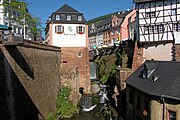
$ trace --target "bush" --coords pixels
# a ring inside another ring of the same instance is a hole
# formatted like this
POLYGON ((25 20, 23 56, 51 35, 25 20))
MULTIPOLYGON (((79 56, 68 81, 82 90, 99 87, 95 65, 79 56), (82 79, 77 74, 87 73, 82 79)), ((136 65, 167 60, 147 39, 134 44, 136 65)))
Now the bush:
POLYGON ((77 113, 77 110, 76 105, 75 107, 69 99, 70 94, 71 90, 71 88, 66 86, 67 87, 63 87, 59 93, 57 99, 56 110, 53 115, 52 113, 48 116, 47 120, 56 120, 60 118, 70 118, 77 113))

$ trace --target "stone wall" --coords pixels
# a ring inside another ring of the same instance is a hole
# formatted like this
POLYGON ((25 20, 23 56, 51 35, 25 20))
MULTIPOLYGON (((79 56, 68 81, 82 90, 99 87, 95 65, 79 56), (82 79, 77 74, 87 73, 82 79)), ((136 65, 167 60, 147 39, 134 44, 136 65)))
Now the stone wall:
POLYGON ((175 45, 175 59, 176 61, 180 61, 180 44, 176 44, 178 45, 175 45))
POLYGON ((80 87, 79 80, 79 75, 78 68, 73 68, 69 69, 61 69, 61 85, 64 86, 69 86, 71 87, 70 100, 74 103, 72 104, 77 105, 79 101, 80 94, 79 93, 79 85, 80 87))
POLYGON ((86 92, 86 93, 91 90, 90 74, 89 59, 89 55, 88 48, 78 47, 80 48, 76 47, 72 48, 68 47, 64 48, 62 48, 62 52, 61 57, 62 55, 61 63, 62 61, 62 69, 68 69, 66 70, 73 69, 77 68, 78 69, 79 81, 79 87, 83 87, 84 88, 84 92, 86 92))
POLYGON ((120 68, 120 76, 121 86, 121 90, 125 89, 126 87, 126 86, 125 82, 128 77, 134 72, 132 69, 126 68, 120 68))
POLYGON ((20 43, 11 41, 13 42, 5 43, 0 45, 0 104, 0 110, 1 120, 32 120, 45 119, 49 113, 55 109, 57 95, 60 84, 60 48, 50 46, 46 46, 42 44, 28 41, 24 41, 20 43))
POLYGON ((136 42, 134 48, 133 60, 132 65, 132 70, 136 70, 143 62, 143 47, 142 47, 137 43, 139 42, 136 42))

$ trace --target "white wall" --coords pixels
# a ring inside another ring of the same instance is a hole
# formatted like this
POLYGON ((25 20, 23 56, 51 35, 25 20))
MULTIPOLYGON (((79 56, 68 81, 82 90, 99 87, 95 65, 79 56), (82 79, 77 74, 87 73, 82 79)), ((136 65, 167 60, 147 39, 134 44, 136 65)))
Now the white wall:
POLYGON ((86 44, 87 40, 86 39, 86 35, 85 33, 89 32, 87 31, 86 30, 84 34, 79 34, 76 32, 76 28, 77 26, 81 26, 86 27, 85 25, 79 24, 53 24, 52 27, 52 44, 53 46, 64 47, 87 47, 86 44), (64 32, 63 34, 59 34, 55 33, 55 26, 58 26, 56 25, 60 25, 64 26, 64 32), (68 29, 69 26, 72 27, 72 31, 70 32, 68 29))
POLYGON ((172 59, 172 50, 173 44, 171 43, 167 43, 169 44, 164 44, 166 45, 162 44, 157 46, 146 47, 148 48, 145 47, 144 49, 144 53, 143 55, 144 61, 147 60, 151 60, 151 59, 163 61, 171 61, 172 59))

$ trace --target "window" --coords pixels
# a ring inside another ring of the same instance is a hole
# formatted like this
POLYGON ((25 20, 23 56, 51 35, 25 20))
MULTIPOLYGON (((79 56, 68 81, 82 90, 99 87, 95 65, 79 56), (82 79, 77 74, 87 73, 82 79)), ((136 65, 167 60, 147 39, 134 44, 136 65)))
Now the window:
POLYGON ((149 13, 145 13, 145 17, 148 18, 150 18, 150 13, 148 12, 149 13))
POLYGON ((144 26, 144 31, 145 33, 148 32, 149 27, 148 26, 144 26))
POLYGON ((85 27, 81 26, 78 26, 77 29, 77 33, 82 34, 85 32, 85 27))
POLYGON ((114 35, 114 30, 112 30, 111 35, 114 35))
POLYGON ((56 20, 60 20, 60 15, 58 13, 56 16, 56 20))
POLYGON ((148 18, 152 18, 156 17, 156 13, 154 12, 147 12, 146 14, 145 12, 145 17, 148 18))
POLYGON ((153 33, 154 29, 154 26, 150 26, 149 28, 149 32, 152 33, 153 33))
POLYGON ((168 110, 168 117, 169 119, 167 120, 176 120, 176 112, 168 110))
POLYGON ((177 28, 177 24, 173 24, 173 31, 177 31, 178 29, 177 28))
POLYGON ((82 16, 78 16, 78 21, 82 21, 82 16))
POLYGON ((71 16, 69 15, 67 15, 67 21, 71 21, 71 16))
POLYGON ((171 11, 171 15, 176 15, 177 13, 176 9, 172 9, 171 11))
POLYGON ((82 53, 80 52, 78 52, 78 57, 82 57, 82 53))
POLYGON ((174 31, 178 31, 176 32, 180 31, 180 24, 179 23, 175 23, 171 26, 173 27, 172 30, 174 31))
POLYGON ((164 25, 159 25, 159 32, 164 32, 164 25))
POLYGON ((59 26, 55 26, 55 32, 58 34, 62 34, 64 31, 64 26, 58 25, 59 26))
POLYGON ((154 26, 154 33, 157 33, 158 31, 158 26, 156 26, 158 25, 154 26))
POLYGON ((156 17, 155 12, 152 12, 150 13, 151 17, 152 18, 156 17))

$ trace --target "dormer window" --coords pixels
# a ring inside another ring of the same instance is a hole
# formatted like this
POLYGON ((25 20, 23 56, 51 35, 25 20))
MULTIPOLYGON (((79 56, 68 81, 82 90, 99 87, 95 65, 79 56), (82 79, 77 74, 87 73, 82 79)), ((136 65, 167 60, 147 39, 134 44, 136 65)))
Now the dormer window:
POLYGON ((78 16, 78 21, 82 21, 82 16, 78 16))
POLYGON ((56 16, 56 20, 60 20, 60 15, 58 13, 56 16))
POLYGON ((69 15, 67 15, 67 21, 71 21, 71 16, 69 15))
POLYGON ((148 79, 152 74, 155 70, 156 69, 148 69, 146 65, 144 65, 144 68, 142 72, 142 76, 144 79, 148 79))

